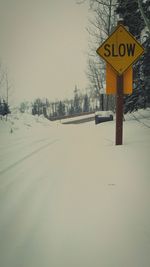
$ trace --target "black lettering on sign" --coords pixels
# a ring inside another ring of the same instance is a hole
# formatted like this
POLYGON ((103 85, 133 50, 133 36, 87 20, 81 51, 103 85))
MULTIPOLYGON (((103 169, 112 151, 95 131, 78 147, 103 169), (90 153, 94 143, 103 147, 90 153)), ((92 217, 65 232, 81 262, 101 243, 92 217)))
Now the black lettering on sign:
POLYGON ((118 54, 115 53, 115 44, 112 44, 112 57, 118 57, 118 54))
POLYGON ((124 55, 125 57, 126 52, 126 48, 125 44, 121 43, 119 46, 119 56, 123 57, 124 55))
POLYGON ((127 50, 128 56, 134 56, 135 48, 135 43, 133 44, 127 44, 127 50))
POLYGON ((133 43, 129 43, 123 44, 125 43, 120 43, 118 47, 117 46, 116 44, 105 44, 104 47, 105 53, 104 51, 104 56, 107 57, 111 57, 109 56, 116 57, 133 56, 134 56, 135 50, 135 46, 136 44, 135 43, 131 44, 133 43))
POLYGON ((108 49, 110 49, 110 45, 109 44, 105 44, 104 47, 104 48, 106 52, 105 54, 104 52, 104 56, 109 57, 111 54, 110 50, 108 49))

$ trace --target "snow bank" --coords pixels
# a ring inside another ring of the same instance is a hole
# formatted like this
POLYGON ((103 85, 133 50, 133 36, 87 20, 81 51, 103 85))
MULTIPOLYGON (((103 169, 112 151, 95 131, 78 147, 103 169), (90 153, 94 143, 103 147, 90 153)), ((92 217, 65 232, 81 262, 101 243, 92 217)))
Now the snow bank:
POLYGON ((11 133, 17 130, 28 130, 32 127, 35 127, 40 124, 42 125, 49 126, 51 125, 50 121, 45 118, 45 117, 41 115, 42 116, 34 116, 30 114, 26 113, 22 113, 18 112, 19 113, 13 113, 8 115, 6 120, 6 117, 3 117, 0 121, 0 128, 1 132, 7 132, 11 133))
POLYGON ((19 119, 12 119, 14 125, 18 125, 19 130, 5 136, 5 142, 1 142, 0 157, 1 168, 0 173, 0 266, 5 267, 50 267, 142 267, 150 267, 150 211, 149 207, 150 199, 149 189, 150 185, 150 170, 149 166, 150 150, 150 109, 125 115, 124 128, 124 145, 115 147, 115 120, 97 125, 93 122, 77 125, 65 125, 43 122, 43 118, 38 118, 38 122, 31 116, 19 115, 19 119), (23 136, 22 126, 27 134, 23 136), (30 123, 31 127, 25 124, 30 123))

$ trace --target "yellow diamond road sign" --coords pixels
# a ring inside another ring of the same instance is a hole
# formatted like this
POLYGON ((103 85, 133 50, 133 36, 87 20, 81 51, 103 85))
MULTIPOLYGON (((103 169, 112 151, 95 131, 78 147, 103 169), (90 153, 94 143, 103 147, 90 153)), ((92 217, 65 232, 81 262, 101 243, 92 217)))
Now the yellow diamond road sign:
POLYGON ((119 25, 116 29, 105 41, 97 50, 97 53, 107 62, 112 66, 115 71, 120 75, 124 73, 142 54, 144 52, 144 48, 142 46, 134 37, 134 36, 129 33, 123 25, 119 25))

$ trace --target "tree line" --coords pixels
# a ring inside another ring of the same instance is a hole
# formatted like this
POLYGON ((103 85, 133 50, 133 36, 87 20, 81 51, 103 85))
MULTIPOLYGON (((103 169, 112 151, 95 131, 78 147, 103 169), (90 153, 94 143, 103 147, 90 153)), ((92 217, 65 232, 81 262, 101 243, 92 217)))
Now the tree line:
MULTIPOLYGON (((74 96, 72 99, 68 99, 55 101, 52 102, 47 99, 41 100, 43 99, 37 98, 32 104, 32 114, 35 115, 43 115, 48 118, 51 119, 55 119, 66 116, 78 115, 79 114, 93 112, 100 109, 100 105, 99 100, 97 96, 93 96, 90 92, 83 94, 75 85, 74 96)), ((24 112, 25 110, 25 106, 22 102, 21 107, 21 111, 24 112), (23 108, 24 105, 24 110, 23 108)))
MULTIPOLYGON (((77 115, 85 113, 92 113, 99 110, 102 110, 101 99, 100 99, 98 94, 89 88, 89 90, 88 88, 84 94, 80 89, 78 89, 75 85, 74 93, 73 97, 70 99, 59 100, 55 101, 51 101, 48 99, 43 99, 39 98, 35 99, 32 103, 25 101, 20 104, 20 110, 22 113, 25 112, 32 112, 32 115, 44 115, 45 117, 53 120, 54 119, 63 118, 61 117, 77 115)), ((103 95, 105 104, 107 102, 106 95, 103 95)))

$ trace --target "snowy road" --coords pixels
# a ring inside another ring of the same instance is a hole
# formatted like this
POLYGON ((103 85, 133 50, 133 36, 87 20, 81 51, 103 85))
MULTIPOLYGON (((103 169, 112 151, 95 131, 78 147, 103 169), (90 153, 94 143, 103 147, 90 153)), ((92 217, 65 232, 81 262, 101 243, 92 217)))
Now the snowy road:
POLYGON ((114 147, 114 122, 96 126, 92 123, 81 125, 58 125, 40 128, 37 134, 37 128, 24 135, 15 135, 1 143, 0 160, 0 267, 106 267, 150 267, 150 211, 149 207, 150 199, 149 190, 150 186, 149 171, 150 141, 150 130, 136 121, 126 121, 124 129, 124 133, 126 137, 124 147, 114 147))

